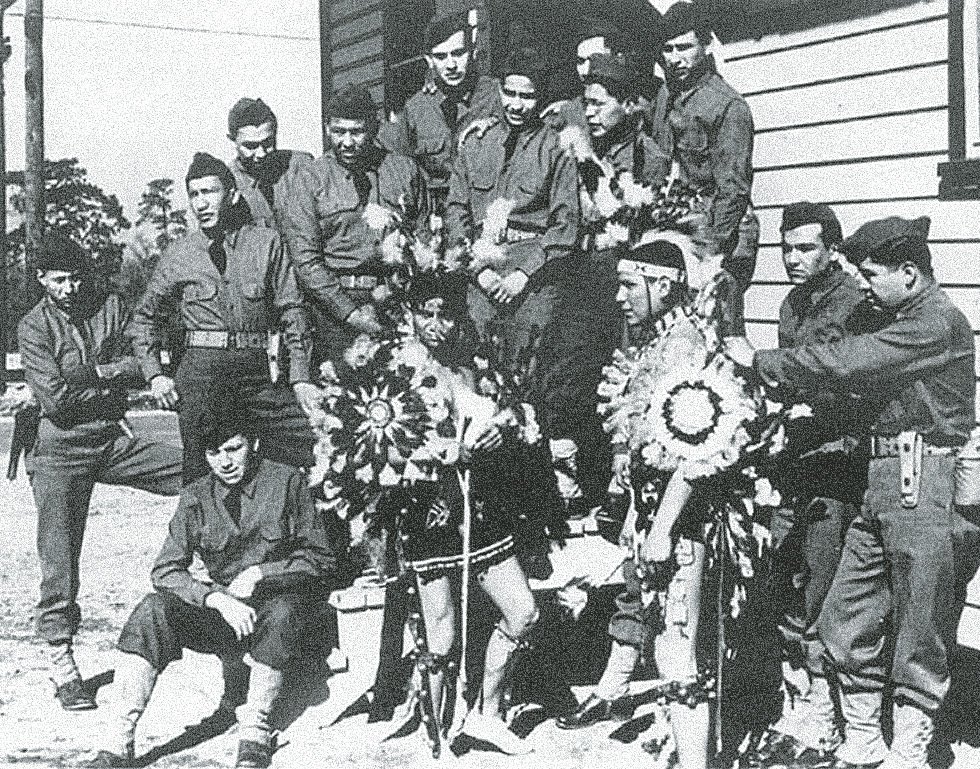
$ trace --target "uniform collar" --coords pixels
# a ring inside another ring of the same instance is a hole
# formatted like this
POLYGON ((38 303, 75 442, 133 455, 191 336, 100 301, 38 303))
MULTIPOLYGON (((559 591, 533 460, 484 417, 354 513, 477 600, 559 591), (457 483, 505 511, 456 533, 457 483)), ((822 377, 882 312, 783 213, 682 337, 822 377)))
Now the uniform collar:
POLYGON ((253 457, 250 466, 241 482, 234 487, 226 485, 219 480, 216 476, 212 475, 212 481, 215 494, 223 503, 231 493, 233 489, 239 490, 242 495, 252 500, 255 496, 258 484, 257 480, 262 460, 257 457, 253 457))
POLYGON ((940 290, 938 283, 933 279, 927 286, 896 309, 895 316, 897 319, 906 318, 917 314, 920 309, 927 304, 934 301, 938 297, 940 290))
POLYGON ((809 299, 811 306, 815 306, 836 289, 846 280, 847 275, 837 262, 830 262, 826 269, 800 286, 803 293, 809 299))
POLYGON ((681 101, 685 101, 697 91, 704 87, 717 73, 716 67, 713 55, 708 55, 705 62, 703 71, 689 86, 685 85, 681 86, 668 80, 668 87, 670 91, 675 97, 681 101))

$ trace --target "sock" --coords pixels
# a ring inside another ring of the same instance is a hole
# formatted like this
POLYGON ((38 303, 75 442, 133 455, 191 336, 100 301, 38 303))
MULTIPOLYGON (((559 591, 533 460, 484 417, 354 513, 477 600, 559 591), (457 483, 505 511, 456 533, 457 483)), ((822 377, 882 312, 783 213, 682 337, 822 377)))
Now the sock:
POLYGON ((627 694, 629 681, 639 659, 639 648, 614 640, 606 667, 594 693, 599 698, 610 701, 621 698, 627 694))
POLYGON ((49 657, 51 677, 56 686, 59 687, 74 680, 80 680, 81 676, 74 659, 71 641, 67 642, 49 644, 49 657))
POLYGON ((271 734, 270 716, 274 702, 282 687, 283 672, 251 659, 248 663, 251 669, 246 703, 237 709, 240 741, 250 741, 269 746, 271 734))

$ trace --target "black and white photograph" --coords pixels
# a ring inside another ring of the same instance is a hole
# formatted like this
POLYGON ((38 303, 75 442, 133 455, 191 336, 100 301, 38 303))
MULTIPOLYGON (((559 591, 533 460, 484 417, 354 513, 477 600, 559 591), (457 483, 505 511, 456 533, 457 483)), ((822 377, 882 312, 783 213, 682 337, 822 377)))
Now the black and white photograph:
POLYGON ((0 550, 0 767, 620 769, 974 769, 980 766, 980 427, 977 419, 980 323, 980 0, 55 0, 0 0, 0 550))

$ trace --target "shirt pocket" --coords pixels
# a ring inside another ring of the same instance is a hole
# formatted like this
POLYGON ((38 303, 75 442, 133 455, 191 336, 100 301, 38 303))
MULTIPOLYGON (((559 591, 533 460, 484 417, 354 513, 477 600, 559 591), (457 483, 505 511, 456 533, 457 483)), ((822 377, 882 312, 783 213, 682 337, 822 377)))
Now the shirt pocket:
POLYGON ((694 115, 674 113, 670 118, 671 127, 675 137, 675 144, 679 152, 699 160, 706 160, 709 149, 709 134, 707 124, 700 118, 694 115))
POLYGON ((239 548, 239 543, 232 541, 232 533, 228 527, 207 524, 201 529, 199 548, 205 561, 210 561, 216 556, 235 557, 239 548))
POLYGON ((197 304, 205 304, 214 300, 218 296, 219 289, 217 284, 209 280, 205 280, 186 284, 183 290, 183 297, 184 301, 197 304))
POLYGON ((266 293, 264 283, 254 279, 246 279, 242 285, 241 293, 244 298, 249 301, 258 303, 263 301, 266 293))

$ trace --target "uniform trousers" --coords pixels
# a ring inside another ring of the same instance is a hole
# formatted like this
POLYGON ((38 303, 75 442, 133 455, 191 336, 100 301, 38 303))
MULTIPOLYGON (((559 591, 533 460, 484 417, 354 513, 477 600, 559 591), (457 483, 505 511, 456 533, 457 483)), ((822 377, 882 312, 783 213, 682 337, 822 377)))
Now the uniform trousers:
POLYGON ((231 658, 240 658, 248 653, 258 662, 277 670, 285 670, 291 661, 301 655, 310 632, 323 621, 315 609, 311 594, 303 590, 291 590, 277 593, 256 595, 244 601, 256 610, 255 630, 252 634, 240 640, 217 610, 193 605, 170 593, 160 592, 149 594, 136 606, 123 628, 118 643, 120 651, 140 655, 160 673, 172 662, 181 658, 184 649, 231 658))
POLYGON ((261 454, 274 461, 298 467, 310 467, 313 463, 312 449, 315 439, 312 430, 289 385, 281 380, 275 384, 271 381, 265 350, 223 350, 191 348, 186 351, 176 374, 176 384, 179 395, 179 426, 183 444, 184 482, 188 483, 207 474, 209 470, 198 426, 201 415, 212 410, 221 399, 236 396, 258 430, 261 454))
POLYGON ((41 420, 35 445, 31 482, 38 514, 37 541, 42 577, 37 614, 37 629, 40 636, 51 643, 64 643, 71 640, 80 625, 81 611, 77 601, 80 585, 79 564, 91 496, 96 483, 128 486, 164 495, 177 495, 180 489, 182 456, 179 447, 138 437, 129 438, 116 422, 106 420, 84 423, 64 430, 45 418, 41 420))
POLYGON ((947 654, 953 639, 956 614, 954 540, 952 504, 954 458, 950 456, 923 456, 920 495, 916 507, 903 507, 900 492, 901 472, 898 458, 875 458, 870 461, 868 482, 861 513, 846 531, 841 561, 818 621, 818 634, 845 691, 882 691, 889 681, 895 686, 895 697, 930 712, 939 707, 947 693, 950 675, 947 654))

